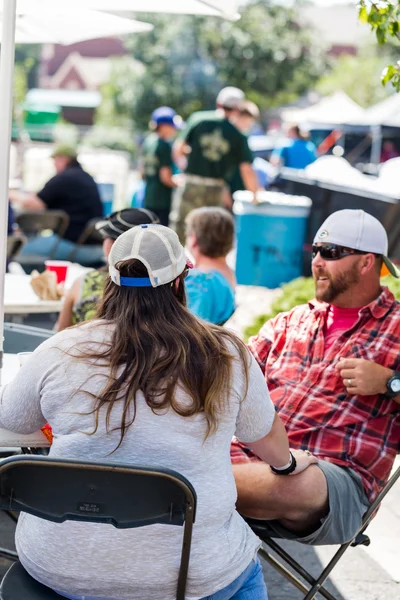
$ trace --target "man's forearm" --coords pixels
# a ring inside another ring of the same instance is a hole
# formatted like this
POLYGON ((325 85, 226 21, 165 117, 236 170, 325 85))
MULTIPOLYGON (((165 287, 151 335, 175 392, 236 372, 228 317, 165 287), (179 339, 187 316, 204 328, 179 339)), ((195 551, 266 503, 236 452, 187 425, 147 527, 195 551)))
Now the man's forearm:
POLYGON ((257 190, 259 189, 259 185, 258 181, 257 176, 251 164, 249 163, 244 163, 240 165, 240 172, 244 185, 247 190, 256 194, 257 190))
POLYGON ((14 203, 25 209, 30 210, 46 210, 46 205, 36 194, 32 193, 28 194, 14 193, 11 198, 14 203))

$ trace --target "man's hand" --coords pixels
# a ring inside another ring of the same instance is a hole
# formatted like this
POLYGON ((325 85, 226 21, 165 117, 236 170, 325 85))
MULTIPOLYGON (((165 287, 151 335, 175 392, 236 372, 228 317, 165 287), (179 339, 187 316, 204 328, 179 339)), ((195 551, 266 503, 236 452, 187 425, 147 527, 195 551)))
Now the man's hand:
POLYGON ((339 371, 345 387, 350 394, 357 395, 363 395, 367 396, 379 394, 385 394, 387 390, 386 384, 389 379, 393 375, 393 371, 374 362, 363 359, 350 359, 341 359, 337 364, 335 368, 339 371))

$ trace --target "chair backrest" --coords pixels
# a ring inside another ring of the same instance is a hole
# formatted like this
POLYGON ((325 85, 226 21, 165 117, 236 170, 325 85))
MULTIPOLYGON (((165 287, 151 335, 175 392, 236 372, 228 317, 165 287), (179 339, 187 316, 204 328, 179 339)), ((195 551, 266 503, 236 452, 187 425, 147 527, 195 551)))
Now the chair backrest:
POLYGON ((26 237, 21 235, 13 235, 7 237, 7 259, 10 261, 14 259, 22 249, 26 242, 26 237))
POLYGON ((98 221, 102 221, 102 218, 96 217, 90 220, 89 220, 85 227, 85 228, 79 237, 72 251, 68 257, 68 261, 74 262, 78 253, 79 247, 87 243, 94 245, 102 246, 104 239, 102 235, 98 232, 95 226, 98 221))
POLYGON ((33 351, 44 341, 54 335, 54 332, 48 330, 25 325, 9 323, 4 323, 4 352, 8 353, 29 352, 33 351))
POLYGON ((49 230, 53 232, 62 238, 69 224, 69 216, 64 211, 52 210, 47 211, 31 211, 23 212, 16 216, 16 222, 20 228, 27 237, 32 237, 40 234, 42 231, 49 230))
POLYGON ((84 229, 76 243, 79 245, 82 245, 88 242, 97 244, 102 245, 104 238, 97 230, 95 226, 99 221, 103 221, 104 219, 96 217, 89 220, 86 225, 84 229))
POLYGON ((168 469, 118 464, 54 459, 40 456, 13 456, 0 462, 0 509, 11 511, 24 511, 44 519, 56 522, 62 522, 69 520, 111 524, 117 528, 132 528, 159 523, 184 527, 181 561, 178 585, 177 600, 184 600, 190 552, 192 530, 196 511, 196 493, 189 481, 178 473, 168 469))

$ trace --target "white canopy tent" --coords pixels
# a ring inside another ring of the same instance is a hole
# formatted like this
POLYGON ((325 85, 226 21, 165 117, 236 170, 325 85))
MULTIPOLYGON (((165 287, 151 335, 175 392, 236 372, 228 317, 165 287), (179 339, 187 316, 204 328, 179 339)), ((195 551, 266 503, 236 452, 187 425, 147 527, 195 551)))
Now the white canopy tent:
POLYGON ((6 258, 9 167, 13 100, 13 85, 15 42, 28 43, 52 42, 66 44, 89 39, 152 30, 152 25, 99 12, 82 9, 73 11, 60 2, 44 0, 4 0, 0 10, 1 30, 0 97, 0 110, 2 117, 0 121, 0 288, 0 378, 1 374, 3 347, 4 305, 4 290, 6 258))
POLYGON ((361 124, 375 126, 400 127, 400 94, 395 93, 382 101, 366 110, 363 118, 360 123, 361 124))
POLYGON ((334 125, 350 124, 362 120, 365 113, 364 109, 343 92, 339 91, 329 96, 324 98, 315 104, 304 109, 287 109, 282 111, 281 116, 282 120, 287 123, 304 124, 315 124, 334 125))
POLYGON ((232 20, 239 18, 238 9, 239 0, 134 0, 74 0, 70 0, 69 6, 76 4, 97 10, 112 11, 128 11, 133 12, 187 14, 217 16, 232 20))

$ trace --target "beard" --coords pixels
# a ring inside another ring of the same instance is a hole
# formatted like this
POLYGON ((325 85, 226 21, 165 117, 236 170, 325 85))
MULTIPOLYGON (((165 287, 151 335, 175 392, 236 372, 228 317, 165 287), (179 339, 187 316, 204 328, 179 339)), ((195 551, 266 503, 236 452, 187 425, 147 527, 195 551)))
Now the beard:
POLYGON ((325 302, 330 304, 340 295, 348 291, 353 286, 359 283, 360 279, 360 275, 358 271, 358 266, 356 262, 349 270, 343 273, 336 274, 335 276, 330 275, 327 273, 320 272, 314 275, 316 290, 316 299, 321 302, 325 302), (327 278, 328 285, 322 290, 318 290, 318 285, 317 278, 322 276, 327 278))

